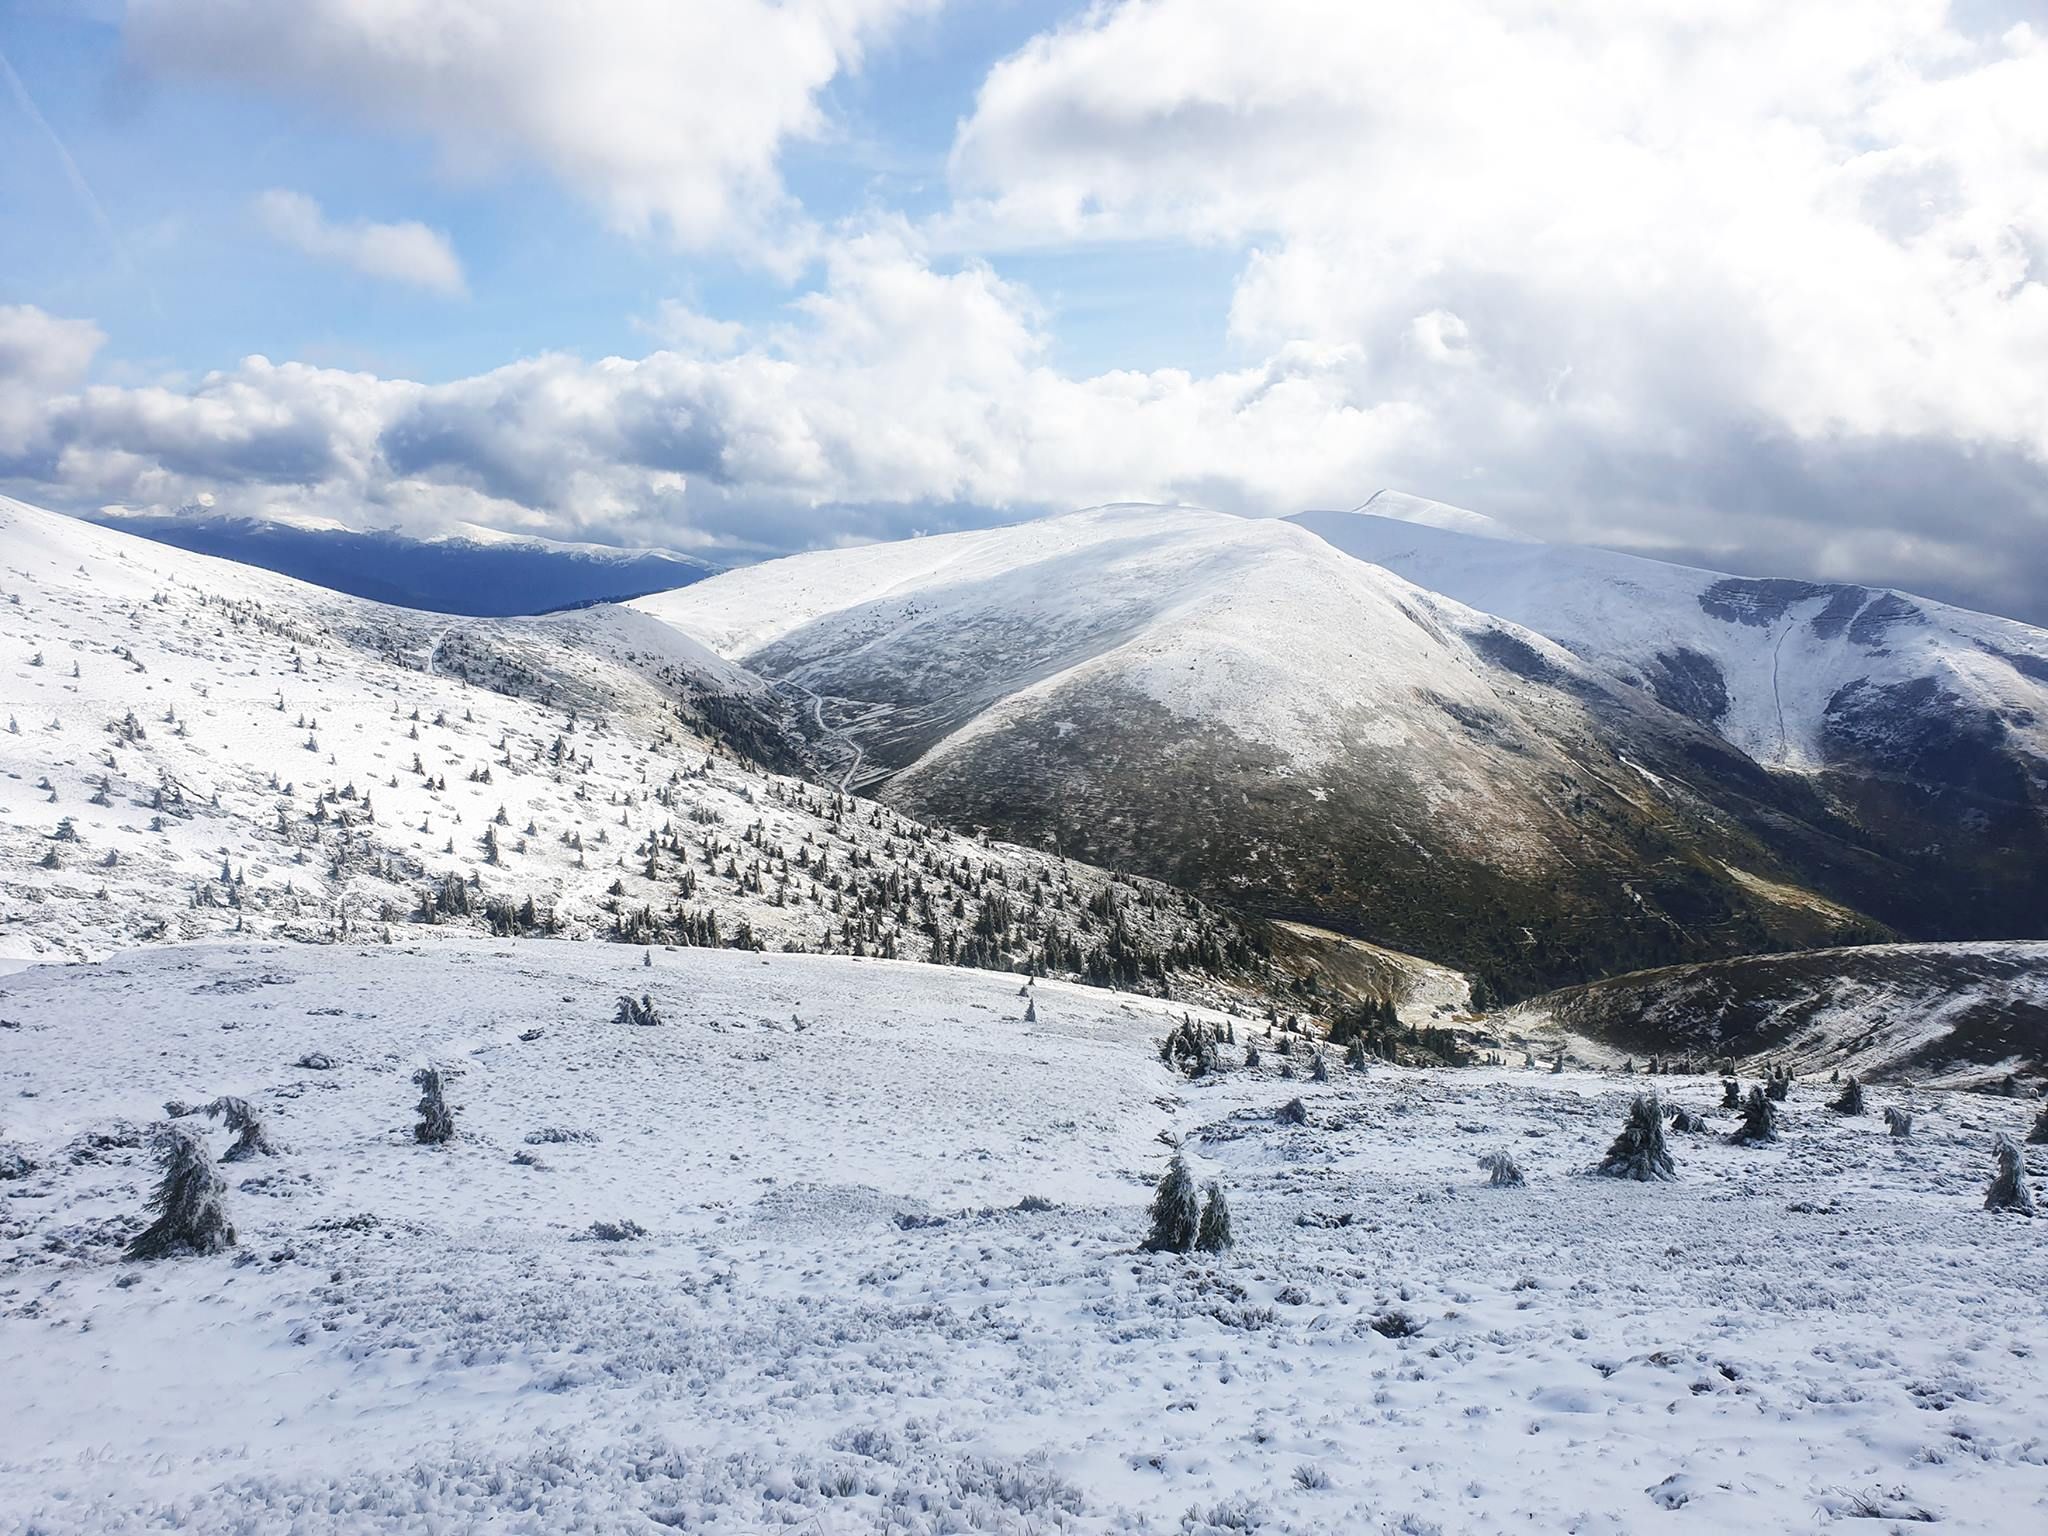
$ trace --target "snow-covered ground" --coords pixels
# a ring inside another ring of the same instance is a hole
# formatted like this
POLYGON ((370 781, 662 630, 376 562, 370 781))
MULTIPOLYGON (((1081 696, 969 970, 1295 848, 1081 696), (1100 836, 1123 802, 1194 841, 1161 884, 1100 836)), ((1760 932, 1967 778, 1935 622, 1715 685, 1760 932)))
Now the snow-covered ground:
POLYGON ((460 620, 354 599, 0 498, 0 966, 103 955, 128 945, 222 934, 315 939, 438 931, 415 920, 421 898, 451 879, 470 890, 470 913, 436 913, 455 931, 476 931, 492 901, 522 906, 566 937, 607 937, 643 910, 657 923, 717 921, 719 942, 920 957, 973 933, 991 896, 1014 911, 999 939, 1019 962, 1053 928, 1085 953, 1101 950, 1111 925, 1102 907, 1112 884, 1124 930, 1151 952, 1235 925, 1148 881, 1122 881, 1071 860, 930 827, 885 807, 764 770, 719 742, 710 707, 721 699, 764 699, 767 686, 655 619, 622 607, 519 620, 460 620))
MULTIPOLYGON (((1153 1047, 1176 1014, 1163 1002, 1043 982, 1029 1023, 1013 977, 848 958, 637 948, 459 941, 403 946, 186 945, 0 978, 0 1134, 41 1167, 0 1185, 0 1531, 248 1531, 1544 1531, 1891 1529, 1931 1512, 1945 1531, 2036 1533, 2048 1525, 2048 1231, 1979 1209, 1992 1132, 2024 1130, 2028 1105, 1919 1090, 1915 1138, 1895 1143, 1879 1119, 1827 1113, 1821 1084, 1794 1087, 1782 1144, 1745 1150, 1711 1135, 1673 1135, 1679 1181, 1654 1187, 1580 1176, 1617 1130, 1634 1079, 1507 1070, 1279 1075, 1279 1057, 1199 1083, 1170 1074, 1153 1047), (119 1260, 152 1174, 132 1135, 163 1109, 229 1092, 249 1098, 283 1151, 225 1166, 237 1251, 141 1265, 119 1260), (1239 1244, 1218 1262, 1135 1252, 1168 1132, 1229 1192, 1239 1244), (460 1136, 443 1149, 413 1144, 411 1071, 446 1068, 460 1136), (1528 1187, 1485 1188, 1476 1156, 1510 1148, 1528 1187), (651 994, 663 1024, 612 1023, 625 992, 651 994), (625 1219, 645 1235, 599 1241, 590 1223, 625 1219), (1299 1094, 1307 1125, 1275 1116, 1299 1094)), ((1699 1110, 1720 1099, 1716 1080, 1660 1078, 1665 1094, 1699 1110)))

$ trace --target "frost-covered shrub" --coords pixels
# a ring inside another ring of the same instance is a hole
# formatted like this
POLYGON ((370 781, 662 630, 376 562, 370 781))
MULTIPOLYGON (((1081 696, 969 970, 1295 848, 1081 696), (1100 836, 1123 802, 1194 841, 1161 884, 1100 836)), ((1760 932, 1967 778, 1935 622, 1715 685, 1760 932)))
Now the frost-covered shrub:
POLYGON ((1192 1250, 1199 1236, 1201 1211, 1193 1179, 1180 1149, 1176 1148, 1168 1169, 1157 1185, 1150 1211, 1150 1227, 1143 1246, 1147 1251, 1185 1253, 1192 1250))
POLYGON ((1195 1246, 1202 1252, 1219 1253, 1233 1246, 1230 1214, 1219 1182, 1211 1179, 1206 1186, 1204 1202, 1200 1214, 1195 1246))
POLYGON ((629 995, 621 995, 614 1017, 614 1023, 644 1026, 659 1026, 665 1021, 648 993, 636 1000, 629 995))
POLYGON ((1779 1067, 1773 1067, 1764 1087, 1767 1098, 1774 1102, 1784 1102, 1788 1099, 1791 1082, 1790 1070, 1779 1067))
POLYGON ((1633 1100, 1628 1120, 1605 1156, 1593 1171, 1599 1175, 1641 1181, 1667 1181, 1676 1179, 1675 1165, 1665 1140, 1663 1112, 1657 1096, 1652 1093, 1638 1096, 1633 1100))
POLYGON ((590 1224, 589 1234, 594 1240, 612 1242, 636 1239, 646 1235, 645 1229, 633 1220, 623 1218, 617 1221, 595 1221, 590 1224))
POLYGON ((445 1103, 441 1074, 436 1068, 428 1067, 415 1072, 411 1081, 421 1089, 421 1098, 416 1108, 420 1118, 414 1129, 416 1140, 422 1144, 442 1144, 454 1137, 454 1124, 451 1108, 445 1103))
POLYGON ((335 1066, 333 1058, 323 1051, 309 1051, 292 1064, 298 1069, 320 1071, 332 1070, 335 1066))
POLYGON ((1895 1138, 1907 1138, 1912 1135, 1913 1117, 1911 1113, 1896 1106, 1885 1108, 1884 1117, 1889 1133, 1895 1138))
POLYGON ((263 1125, 246 1100, 232 1096, 220 1096, 206 1106, 208 1118, 220 1118, 236 1138, 221 1160, 233 1162, 246 1160, 254 1156, 276 1156, 276 1148, 270 1141, 263 1125))
POLYGON ((1308 1117, 1304 1102, 1298 1097, 1289 1100, 1277 1113, 1277 1117, 1283 1124, 1306 1125, 1308 1117))
POLYGON ((1331 1485, 1331 1480, 1326 1470, 1317 1463, 1302 1463, 1294 1469, 1293 1478, 1297 1486, 1306 1490, 1319 1490, 1328 1489, 1331 1485))
POLYGON ((1374 1318, 1370 1324, 1374 1332, 1389 1338, 1404 1338, 1419 1335, 1423 1330, 1424 1324, 1407 1312, 1398 1308, 1390 1308, 1374 1318))
POLYGON ((1320 1083, 1327 1081, 1328 1071, 1325 1052, 1318 1048, 1313 1054, 1312 1058, 1311 1077, 1313 1081, 1320 1083))
POLYGON ((1669 1123, 1673 1130, 1685 1133, 1698 1133, 1707 1130, 1707 1124, 1701 1116, 1682 1106, 1674 1106, 1669 1112, 1669 1123))
POLYGON ((2048 1106, 2044 1106, 2038 1113, 2025 1139, 2030 1144, 2048 1144, 2048 1106))
POLYGON ((1850 1074, 1843 1084, 1841 1093, 1829 1106, 1835 1112, 1847 1115, 1863 1115, 1867 1108, 1863 1089, 1856 1075, 1850 1074))
POLYGON ((1986 1210, 2010 1210, 2029 1216, 2035 1215, 2035 1202, 2026 1174, 2019 1145, 2008 1134, 2001 1132, 1994 1137, 1993 1148, 1998 1167, 1986 1194, 1985 1205, 1986 1210))
POLYGON ((14 1145, 0 1144, 0 1180, 14 1180, 24 1178, 36 1170, 37 1164, 23 1151, 14 1145))
POLYGON ((1256 1043, 1247 1041, 1244 1063, 1247 1069, 1257 1069, 1261 1064, 1261 1055, 1256 1043))
POLYGON ((1525 1178, 1513 1156, 1506 1149, 1497 1149, 1481 1155, 1478 1160, 1478 1165, 1489 1172, 1489 1185, 1493 1187, 1518 1187, 1525 1184, 1525 1178))
POLYGON ((1743 1105, 1744 1119, 1728 1139, 1737 1145, 1760 1145, 1778 1141, 1777 1114, 1774 1106, 1762 1087, 1752 1087, 1743 1105))
POLYGON ((130 1243, 126 1255, 132 1259, 155 1259, 182 1252, 211 1255, 235 1244, 235 1232, 225 1215, 223 1200, 226 1187, 201 1136, 185 1126, 167 1122, 155 1128, 151 1141, 162 1168, 162 1178, 147 1204, 157 1218, 130 1243))

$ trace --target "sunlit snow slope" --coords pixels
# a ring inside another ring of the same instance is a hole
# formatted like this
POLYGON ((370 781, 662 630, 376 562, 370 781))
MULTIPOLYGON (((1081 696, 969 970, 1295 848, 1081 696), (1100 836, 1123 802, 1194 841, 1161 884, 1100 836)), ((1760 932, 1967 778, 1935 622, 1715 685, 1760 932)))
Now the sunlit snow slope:
POLYGON ((1168 971, 1245 975, 1261 970, 1238 925, 1148 881, 1119 881, 1069 859, 940 832, 888 808, 766 771, 752 758, 788 748, 782 732, 799 713, 758 681, 657 620, 619 607, 527 620, 457 620, 366 602, 3 500, 0 507, 0 959, 95 956, 134 943, 233 932, 318 939, 453 929, 876 954, 1046 968, 1156 987, 1168 971))
POLYGON ((1294 526, 1185 508, 1116 506, 1005 528, 793 557, 636 602, 739 664, 808 694, 818 721, 846 744, 849 779, 919 813, 1058 845, 1260 907, 1479 967, 1510 987, 1593 975, 1629 962, 1881 933, 1854 908, 1886 879, 1863 850, 1843 843, 1712 733, 1522 627, 1421 589, 1294 526))

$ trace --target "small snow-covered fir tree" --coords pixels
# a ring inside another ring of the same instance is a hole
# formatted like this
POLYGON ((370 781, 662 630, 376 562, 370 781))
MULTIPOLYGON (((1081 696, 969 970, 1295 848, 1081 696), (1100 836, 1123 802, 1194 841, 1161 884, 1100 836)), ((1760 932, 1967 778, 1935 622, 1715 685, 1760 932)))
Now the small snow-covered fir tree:
POLYGON ((1489 1172, 1488 1185, 1495 1187, 1518 1187, 1525 1184, 1525 1178, 1513 1156, 1506 1149, 1496 1149, 1480 1156, 1478 1160, 1479 1166, 1489 1172))
POLYGON ((663 1023, 663 1018, 651 998, 651 994, 643 994, 638 1000, 628 995, 621 995, 615 1015, 614 1023, 644 1026, 657 1026, 663 1023))
POLYGON ((155 1127, 151 1141, 162 1168, 162 1178, 147 1204, 157 1218, 133 1240, 126 1251, 131 1259, 162 1258, 181 1251, 209 1255, 236 1244, 234 1228, 226 1219, 223 1202, 226 1186, 201 1135, 187 1126, 166 1122, 155 1127))
POLYGON ((2028 1144, 2048 1144, 2048 1106, 2044 1106, 2038 1113, 2025 1139, 2028 1144))
POLYGON ((1987 1210, 2009 1210, 2032 1217, 2036 1210, 2034 1197, 2027 1179, 2020 1146, 2009 1134, 2001 1132, 1994 1137, 1993 1149, 1997 1162, 1997 1170, 1987 1192, 1984 1204, 1987 1210))
POLYGON ((1776 1109, 1762 1087, 1752 1087, 1743 1105, 1744 1115, 1742 1122, 1728 1139, 1739 1145, 1759 1145, 1773 1143, 1778 1140, 1776 1109))
POLYGON ((230 1162, 241 1161, 257 1156, 271 1156, 276 1154, 276 1149, 269 1139, 265 1128, 246 1100, 232 1096, 220 1096, 205 1107, 209 1118, 222 1118, 227 1129, 236 1134, 236 1139, 221 1160, 230 1162))
POLYGON ((1169 1168, 1158 1183, 1150 1210, 1150 1227, 1143 1246, 1147 1251, 1185 1254, 1192 1249, 1199 1235, 1201 1211, 1195 1185, 1180 1148, 1176 1147, 1169 1168))
POLYGON ((421 1098, 416 1108, 420 1118, 415 1127, 415 1139, 421 1144, 440 1144, 452 1140, 454 1133, 453 1115, 444 1098, 442 1076, 436 1068, 426 1067, 416 1072, 411 1080, 421 1089, 421 1098))
POLYGON ((1550 1070, 1551 1075, 1561 1075, 1565 1069, 1565 1053, 1561 1045, 1553 1058, 1550 1070))
POLYGON ((1836 1112, 1847 1115, 1863 1115, 1867 1108, 1863 1088, 1857 1076, 1851 1073, 1842 1084, 1842 1091, 1829 1107, 1836 1112))
POLYGON ((1732 1077, 1722 1079, 1723 1096, 1722 1108, 1739 1109, 1743 1107, 1743 1098, 1739 1082, 1732 1077))
POLYGON ((1895 1105, 1885 1108, 1884 1115, 1885 1122, 1892 1137, 1902 1139, 1911 1137, 1914 1118, 1911 1113, 1895 1105))
POLYGON ((1023 1022, 1036 1023, 1038 1018, 1035 1002, 1035 998, 1027 999, 1027 1006, 1023 1018, 1023 1022))
POLYGON ((1304 1102, 1298 1097, 1290 1100, 1276 1112, 1278 1118, 1283 1124, 1306 1125, 1308 1117, 1304 1102))
POLYGON ((1675 1165, 1666 1142, 1662 1107, 1655 1093, 1636 1096, 1623 1129, 1594 1171, 1604 1176, 1642 1181, 1667 1181, 1676 1179, 1675 1165))
POLYGON ((1249 1069, 1257 1069, 1261 1064, 1261 1054, 1255 1041, 1247 1040, 1244 1065, 1249 1069))
POLYGON ((1313 1052, 1312 1060, 1311 1075, 1312 1080, 1319 1083, 1327 1081, 1328 1072, 1325 1054, 1320 1048, 1313 1052))
POLYGON ((1773 1067, 1764 1088, 1767 1098, 1774 1102, 1787 1102, 1792 1079, 1789 1070, 1781 1067, 1773 1067))
POLYGON ((1204 1202, 1200 1213, 1195 1245, 1198 1250, 1211 1253, 1220 1253, 1233 1245, 1230 1215, 1219 1181, 1211 1180, 1206 1185, 1204 1202))

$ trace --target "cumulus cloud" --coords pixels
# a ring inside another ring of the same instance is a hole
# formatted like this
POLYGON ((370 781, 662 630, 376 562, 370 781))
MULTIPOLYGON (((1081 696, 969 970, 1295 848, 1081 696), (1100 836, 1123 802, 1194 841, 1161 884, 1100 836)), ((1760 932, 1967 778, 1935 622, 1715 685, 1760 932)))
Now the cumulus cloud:
MULTIPOLYGON (((1125 0, 1041 36, 991 71, 953 147, 947 238, 980 246, 1153 239, 1239 242, 1249 250, 1230 308, 1231 335, 1263 353, 1300 341, 1358 349, 1362 400, 1407 401, 1430 420, 1423 451, 1385 468, 1447 498, 1488 502, 1556 534, 1620 530, 1640 541, 1706 547, 1721 543, 1698 489, 1728 483, 1722 454, 1754 455, 1776 491, 1826 518, 1831 454, 1868 462, 1893 443, 1945 449, 1956 466, 2048 460, 2048 183, 2048 39, 1980 4, 1962 16, 1938 0, 1877 7, 1850 0, 1558 4, 1543 0, 1450 0, 1415 8, 1262 0, 1255 26, 1236 0, 1125 0), (1776 478, 1787 461, 1818 466, 1811 485, 1776 478), (1652 462, 1664 479, 1661 498, 1634 480, 1652 462)), ((1953 535, 1948 507, 1928 505, 1926 529, 1953 535)), ((1980 567, 1997 535, 1978 529, 1980 567)))
POLYGON ((50 393, 79 381, 106 338, 98 326, 88 321, 60 319, 28 305, 0 305, 0 456, 22 452, 38 432, 43 405, 50 393))
POLYGON ((45 400, 32 442, 0 460, 0 474, 27 494, 63 504, 181 505, 209 492, 223 510, 311 509, 360 523, 484 521, 557 533, 710 544, 745 554, 978 521, 1120 498, 1187 499, 1270 513, 1348 494, 1415 426, 1408 407, 1356 404, 1357 357, 1344 349, 1298 346, 1242 370, 1200 377, 1172 369, 1073 378, 1048 365, 1044 319, 1029 296, 980 263, 936 267, 901 226, 850 237, 831 247, 822 288, 792 303, 788 320, 731 355, 664 349, 638 359, 545 355, 434 386, 257 357, 187 383, 81 389, 45 400))
POLYGON ((591 0, 568 6, 552 0, 379 0, 129 0, 123 38, 133 60, 150 71, 227 81, 295 101, 309 99, 340 107, 377 127, 424 134, 456 174, 482 175, 531 162, 601 209, 620 228, 637 233, 659 226, 687 245, 732 245, 785 261, 804 238, 779 177, 776 156, 786 141, 824 131, 817 95, 898 19, 934 0, 591 0))
POLYGON ((329 222, 317 201, 305 194, 273 188, 257 197, 255 211, 260 223, 275 238, 315 258, 341 264, 369 276, 458 297, 467 293, 461 264, 446 235, 416 221, 385 223, 367 221, 329 222))

